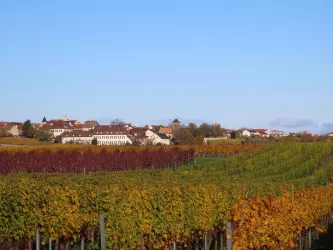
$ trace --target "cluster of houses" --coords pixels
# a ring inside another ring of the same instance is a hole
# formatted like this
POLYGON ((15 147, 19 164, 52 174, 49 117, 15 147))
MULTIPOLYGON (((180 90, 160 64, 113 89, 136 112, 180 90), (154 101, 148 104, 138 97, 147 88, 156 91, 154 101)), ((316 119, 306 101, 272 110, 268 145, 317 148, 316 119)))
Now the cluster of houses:
MULTIPOLYGON (((33 128, 37 130, 47 128, 52 138, 60 138, 62 143, 91 144, 94 138, 98 145, 126 145, 130 144, 141 145, 170 145, 173 137, 181 129, 181 123, 176 118, 171 124, 171 126, 151 125, 147 125, 143 127, 136 127, 129 123, 121 123, 114 125, 100 125, 97 121, 91 120, 81 123, 77 120, 71 120, 65 114, 64 118, 48 120, 44 117, 41 123, 32 123, 33 128)), ((224 138, 249 137, 270 137, 279 138, 286 135, 281 130, 259 129, 243 129, 239 130, 227 130, 227 136, 224 138)), ((12 122, 0 122, 0 133, 2 130, 2 136, 10 135, 16 137, 21 136, 22 132, 22 123, 12 122)), ((333 137, 333 132, 326 135, 333 137)), ((206 141, 215 138, 205 138, 206 141)))
POLYGON ((263 137, 270 137, 279 138, 283 136, 284 136, 283 132, 279 130, 261 129, 243 129, 245 130, 241 130, 241 136, 244 137, 254 137, 258 136, 263 137))
POLYGON ((52 138, 61 137, 62 143, 91 144, 94 138, 96 140, 98 145, 128 145, 132 144, 139 145, 171 145, 171 140, 176 132, 180 129, 180 123, 177 119, 172 122, 171 127, 167 127, 154 125, 148 125, 144 127, 136 127, 129 123, 121 123, 114 125, 101 125, 96 121, 87 121, 82 124, 76 120, 71 120, 65 116, 60 119, 47 121, 45 117, 40 125, 40 128, 45 128, 49 129, 52 138))

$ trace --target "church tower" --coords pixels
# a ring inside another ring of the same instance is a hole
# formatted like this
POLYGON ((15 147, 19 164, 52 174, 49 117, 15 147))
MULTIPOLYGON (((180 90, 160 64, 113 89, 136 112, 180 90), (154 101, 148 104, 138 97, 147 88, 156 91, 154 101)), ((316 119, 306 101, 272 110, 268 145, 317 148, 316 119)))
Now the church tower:
POLYGON ((174 134, 178 132, 180 130, 181 124, 179 120, 177 119, 175 119, 171 124, 172 129, 172 133, 174 134))

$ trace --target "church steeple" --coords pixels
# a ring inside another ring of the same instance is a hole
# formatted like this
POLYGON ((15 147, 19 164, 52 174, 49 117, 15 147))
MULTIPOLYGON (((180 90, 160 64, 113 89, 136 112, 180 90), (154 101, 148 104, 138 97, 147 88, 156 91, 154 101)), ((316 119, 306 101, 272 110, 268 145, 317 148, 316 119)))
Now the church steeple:
POLYGON ((44 117, 42 121, 42 123, 47 123, 46 117, 44 117))

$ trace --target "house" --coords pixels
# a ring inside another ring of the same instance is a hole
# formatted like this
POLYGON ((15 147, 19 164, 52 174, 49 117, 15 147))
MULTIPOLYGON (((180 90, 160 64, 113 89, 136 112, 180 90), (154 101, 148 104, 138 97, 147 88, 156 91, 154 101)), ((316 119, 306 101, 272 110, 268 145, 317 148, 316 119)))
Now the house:
POLYGON ((81 130, 85 131, 89 131, 92 130, 97 126, 99 126, 99 123, 95 120, 87 120, 89 121, 85 121, 83 125, 83 129, 81 130))
POLYGON ((279 130, 267 130, 266 133, 270 136, 277 138, 281 137, 283 136, 283 132, 279 130))
POLYGON ((60 121, 54 122, 50 121, 43 125, 43 128, 48 128, 50 131, 51 136, 54 138, 61 135, 62 133, 72 131, 73 129, 73 125, 71 122, 67 121, 60 121))
POLYGON ((129 132, 131 136, 132 142, 133 140, 133 144, 138 145, 146 145, 150 142, 148 140, 148 136, 146 136, 146 134, 147 128, 137 127, 132 129, 129 132))
POLYGON ((171 123, 171 127, 165 127, 161 126, 158 130, 157 132, 163 134, 164 134, 171 138, 180 130, 181 126, 180 120, 176 119, 171 123))
POLYGON ((269 130, 265 129, 255 129, 255 131, 259 133, 261 137, 270 137, 270 135, 266 132, 269 130))
POLYGON ((256 130, 252 129, 246 129, 242 131, 241 134, 242 137, 249 137, 256 136, 260 136, 260 132, 259 134, 256 130))
POLYGON ((173 129, 169 127, 160 127, 158 131, 158 133, 161 133, 166 135, 170 137, 174 136, 173 135, 173 129))
POLYGON ((81 144, 91 144, 92 142, 93 136, 92 138, 92 133, 91 131, 73 130, 74 131, 69 131, 65 132, 60 135, 62 139, 62 143, 64 144, 68 143, 81 144))
POLYGON ((149 142, 154 145, 159 144, 166 145, 170 145, 171 142, 170 137, 165 134, 159 132, 155 132, 151 130, 147 130, 146 133, 146 137, 147 137, 149 142))
POLYGON ((14 122, 0 122, 0 126, 1 132, 3 135, 4 136, 19 136, 21 134, 22 130, 22 123, 14 122))
POLYGON ((130 139, 130 135, 128 131, 124 131, 120 126, 100 125, 95 127, 92 133, 92 137, 97 139, 97 144, 100 145, 120 145, 133 144, 132 140, 130 139))
POLYGON ((327 134, 327 136, 332 137, 333 137, 333 132, 331 132, 327 134))

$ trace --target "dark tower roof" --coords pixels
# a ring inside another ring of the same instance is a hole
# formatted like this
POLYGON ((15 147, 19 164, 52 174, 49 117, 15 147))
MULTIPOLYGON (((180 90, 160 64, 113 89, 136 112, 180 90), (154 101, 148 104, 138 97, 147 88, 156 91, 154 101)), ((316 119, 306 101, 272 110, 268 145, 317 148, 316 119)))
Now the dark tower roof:
POLYGON ((46 119, 45 117, 44 117, 42 121, 43 123, 48 121, 46 119))
POLYGON ((177 119, 176 119, 171 123, 179 123, 181 122, 177 119))

